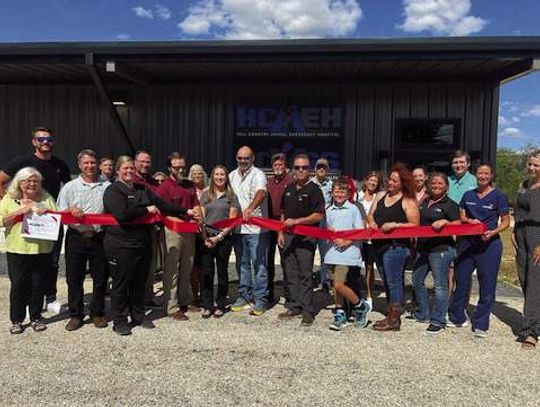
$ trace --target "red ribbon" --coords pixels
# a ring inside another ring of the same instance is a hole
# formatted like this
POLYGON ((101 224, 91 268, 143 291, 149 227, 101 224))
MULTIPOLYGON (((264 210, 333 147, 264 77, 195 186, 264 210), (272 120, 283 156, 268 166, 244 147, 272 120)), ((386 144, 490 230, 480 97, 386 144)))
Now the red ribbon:
MULTIPOLYGON (((280 221, 266 218, 253 217, 245 222, 241 216, 216 222, 212 226, 219 229, 239 226, 243 224, 248 224, 275 231, 281 231, 293 234, 322 239, 334 240, 339 238, 351 240, 364 240, 387 239, 444 237, 453 236, 482 235, 487 229, 486 224, 471 224, 449 225, 443 227, 440 231, 436 231, 430 226, 403 227, 397 228, 390 232, 384 232, 380 229, 374 229, 370 228, 335 231, 314 226, 298 225, 288 228, 280 221)), ((182 233, 197 233, 199 229, 196 223, 183 221, 176 218, 155 214, 149 214, 126 224, 147 224, 162 223, 172 231, 182 233)), ((62 224, 111 225, 119 225, 111 214, 85 214, 80 219, 67 212, 50 212, 62 215, 62 224)))

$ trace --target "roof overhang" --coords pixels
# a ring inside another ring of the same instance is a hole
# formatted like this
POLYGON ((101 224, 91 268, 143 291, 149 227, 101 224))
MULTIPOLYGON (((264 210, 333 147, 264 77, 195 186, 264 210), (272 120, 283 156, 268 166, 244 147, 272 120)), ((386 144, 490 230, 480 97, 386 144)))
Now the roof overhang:
POLYGON ((353 82, 377 80, 410 81, 438 81, 467 80, 499 83, 539 69, 540 53, 540 37, 469 37, 465 38, 391 39, 274 40, 258 41, 210 41, 43 43, 0 43, 0 84, 55 84, 60 83, 89 84, 93 81, 88 69, 89 63, 94 66, 106 84, 135 84, 149 86, 178 83, 200 83, 232 81, 245 82, 308 82, 312 81, 353 82))

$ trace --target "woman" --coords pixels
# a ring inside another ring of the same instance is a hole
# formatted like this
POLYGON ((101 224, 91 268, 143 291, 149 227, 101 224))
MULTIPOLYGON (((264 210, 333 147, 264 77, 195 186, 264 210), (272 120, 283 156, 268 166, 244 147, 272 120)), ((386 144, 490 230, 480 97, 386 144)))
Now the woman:
MULTIPOLYGON (((411 172, 403 164, 397 164, 391 169, 386 192, 378 192, 368 215, 368 223, 371 228, 381 228, 383 232, 390 232, 399 227, 413 227, 419 225, 419 213, 415 198, 414 184, 411 172)), ((404 298, 403 281, 404 266, 410 253, 410 239, 380 239, 373 242, 376 255, 376 264, 385 286, 387 300, 390 308, 386 318, 375 323, 373 329, 379 331, 400 330, 401 316, 404 298)))
POLYGON ((466 326, 466 307, 468 302, 473 270, 476 268, 479 285, 479 300, 474 312, 473 319, 474 337, 485 338, 488 330, 490 313, 495 300, 497 279, 502 253, 502 243, 499 234, 509 226, 510 221, 508 201, 503 193, 492 185, 494 174, 491 164, 482 164, 476 169, 477 188, 465 193, 460 204, 461 223, 477 224, 484 223, 488 228, 482 236, 468 236, 461 239, 455 267, 455 275, 456 285, 449 311, 450 326, 466 326))
MULTIPOLYGON (((360 193, 358 197, 358 201, 364 209, 365 214, 369 214, 372 205, 378 192, 383 189, 383 183, 381 174, 377 171, 370 171, 365 175, 360 193)), ((373 302, 371 289, 374 281, 374 272, 373 265, 375 261, 375 254, 372 242, 371 241, 367 241, 362 244, 361 252, 366 272, 366 301, 373 307, 373 302)), ((363 223, 367 223, 366 218, 363 223)))
POLYGON ((522 343, 523 349, 535 349, 540 333, 540 203, 540 150, 534 150, 529 155, 527 161, 527 171, 530 178, 520 186, 515 213, 515 225, 513 239, 517 252, 517 270, 524 296, 523 325, 518 338, 522 343))
POLYGON ((111 267, 112 284, 111 297, 111 309, 113 317, 113 330, 120 335, 131 335, 131 329, 127 322, 128 313, 131 315, 131 325, 139 325, 144 328, 155 328, 154 324, 144 318, 144 299, 145 283, 150 267, 152 252, 151 248, 152 242, 151 236, 154 225, 146 224, 133 224, 132 222, 148 214, 158 214, 162 212, 168 215, 179 216, 183 215, 198 216, 192 211, 166 202, 155 195, 143 185, 132 183, 135 170, 133 159, 128 156, 122 156, 117 159, 115 167, 117 175, 117 181, 110 185, 105 192, 104 197, 105 213, 111 213, 119 225, 107 226, 104 241, 105 250, 111 267))
POLYGON ((11 284, 10 293, 10 318, 12 323, 10 334, 21 334, 24 330, 23 323, 26 313, 26 307, 29 307, 30 325, 36 332, 44 331, 47 327, 42 320, 41 311, 44 296, 42 282, 44 270, 53 266, 51 254, 55 242, 51 241, 26 238, 22 237, 22 218, 25 214, 33 212, 39 214, 47 210, 56 210, 55 200, 41 188, 42 176, 34 167, 25 167, 17 172, 10 184, 6 194, 0 202, 0 225, 5 227, 8 272, 11 284))
MULTIPOLYGON (((204 309, 201 317, 208 318, 213 314, 215 318, 223 316, 226 306, 228 287, 228 263, 233 243, 231 233, 233 228, 228 227, 221 230, 207 229, 203 248, 201 254, 201 261, 204 273, 204 282, 201 296, 204 309), (218 307, 214 308, 214 276, 217 268, 218 286, 216 302, 218 307)), ((217 165, 211 172, 209 189, 203 192, 200 201, 205 221, 210 225, 222 220, 237 217, 240 211, 240 204, 229 183, 227 169, 221 165, 217 165)))
MULTIPOLYGON (((438 334, 446 327, 446 314, 448 310, 449 297, 448 288, 448 270, 456 255, 455 244, 453 237, 443 237, 419 238, 417 242, 417 253, 413 268, 412 281, 417 307, 412 316, 418 321, 431 323, 426 330, 426 334, 438 334), (433 309, 430 314, 428 302, 428 294, 424 282, 430 269, 434 280, 435 292, 433 309)), ((432 174, 429 183, 429 194, 420 205, 420 225, 425 226, 431 225, 435 231, 439 231, 449 224, 460 224, 460 214, 458 205, 447 196, 448 184, 448 178, 445 174, 437 172, 432 174)))
MULTIPOLYGON (((194 298, 193 305, 198 308, 199 300, 202 294, 203 287, 204 273, 201 261, 201 254, 204 247, 204 241, 197 235, 195 245, 195 252, 193 266, 191 274, 191 285, 194 298)), ((196 189, 197 197, 200 203, 202 193, 208 189, 208 176, 203 167, 199 164, 193 164, 190 168, 188 175, 188 179, 192 181, 196 189)))

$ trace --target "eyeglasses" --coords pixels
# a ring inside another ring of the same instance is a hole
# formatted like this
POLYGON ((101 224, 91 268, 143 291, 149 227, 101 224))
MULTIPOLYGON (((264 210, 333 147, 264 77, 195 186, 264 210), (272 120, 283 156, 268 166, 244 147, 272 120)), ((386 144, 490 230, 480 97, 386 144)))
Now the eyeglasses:
POLYGON ((34 139, 40 143, 44 143, 46 142, 50 143, 54 142, 54 138, 51 136, 42 136, 38 137, 34 137, 34 139))
POLYGON ((318 164, 316 167, 317 170, 323 169, 327 169, 327 166, 323 164, 318 164))
POLYGON ((299 171, 307 171, 309 168, 309 166, 293 166, 294 170, 299 171))
POLYGON ((237 161, 250 161, 251 159, 251 157, 250 156, 244 157, 238 156, 236 157, 237 161))
POLYGON ((28 184, 39 184, 40 182, 39 180, 31 179, 24 179, 26 180, 22 180, 21 183, 28 184))

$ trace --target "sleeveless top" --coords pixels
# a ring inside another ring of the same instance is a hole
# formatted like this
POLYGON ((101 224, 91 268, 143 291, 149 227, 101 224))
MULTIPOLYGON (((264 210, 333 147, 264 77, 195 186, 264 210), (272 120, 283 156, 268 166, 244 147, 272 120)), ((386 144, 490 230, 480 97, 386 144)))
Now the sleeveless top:
MULTIPOLYGON (((383 198, 381 198, 377 204, 374 216, 375 223, 380 227, 385 223, 391 222, 406 223, 408 222, 407 217, 402 205, 403 197, 402 197, 392 205, 387 207, 384 202, 387 195, 386 193, 383 198)), ((373 241, 374 247, 379 251, 383 252, 392 246, 400 246, 409 247, 410 243, 409 239, 377 239, 373 241)))
POLYGON ((540 226, 540 188, 532 189, 529 188, 529 181, 527 180, 520 185, 520 187, 514 214, 516 225, 521 226, 531 225, 534 226, 540 226))

